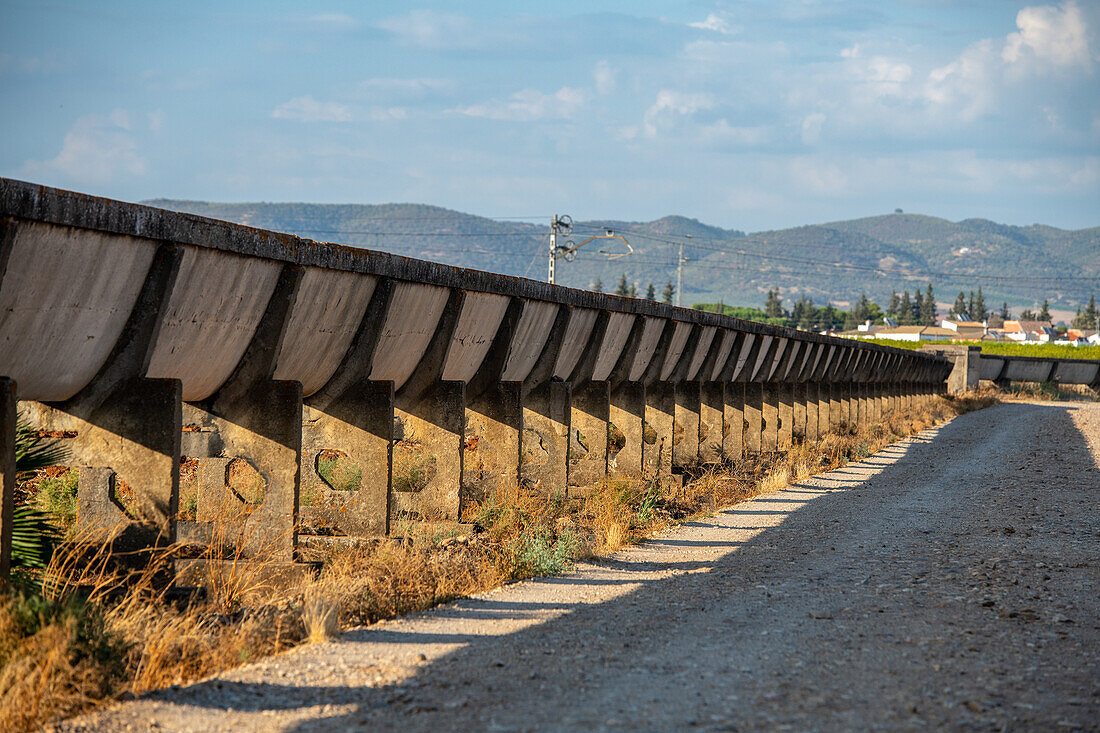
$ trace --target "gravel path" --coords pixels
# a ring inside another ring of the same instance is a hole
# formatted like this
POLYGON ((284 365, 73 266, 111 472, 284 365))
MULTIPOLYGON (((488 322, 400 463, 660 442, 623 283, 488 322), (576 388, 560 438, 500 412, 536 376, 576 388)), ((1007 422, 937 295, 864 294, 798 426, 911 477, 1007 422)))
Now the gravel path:
POLYGON ((1100 405, 1094 404, 1008 404, 969 414, 863 460, 671 531, 647 543, 566 576, 519 583, 429 612, 347 633, 338 642, 305 647, 182 689, 167 690, 66 725, 70 730, 333 731, 352 728, 507 730, 609 729, 824 730, 939 728, 966 729, 1100 729, 1100 575, 1100 405))

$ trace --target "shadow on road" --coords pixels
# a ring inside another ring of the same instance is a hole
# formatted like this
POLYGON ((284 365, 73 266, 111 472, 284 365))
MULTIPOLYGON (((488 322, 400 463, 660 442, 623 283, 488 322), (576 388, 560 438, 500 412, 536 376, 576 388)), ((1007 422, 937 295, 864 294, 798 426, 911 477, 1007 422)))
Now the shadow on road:
MULTIPOLYGON (((594 603, 582 598, 549 601, 507 600, 508 588, 484 598, 465 599, 428 612, 431 617, 482 621, 476 633, 422 633, 412 630, 377 627, 349 631, 339 645, 446 644, 455 647, 429 660, 396 685, 300 687, 290 684, 207 681, 172 693, 152 693, 182 705, 208 705, 210 687, 231 691, 236 711, 290 710, 311 705, 334 705, 336 711, 298 724, 297 731, 336 730, 365 725, 393 725, 397 716, 411 728, 454 728, 458 714, 473 715, 463 707, 472 690, 531 713, 533 721, 562 720, 561 713, 582 704, 589 689, 583 681, 589 671, 599 675, 646 673, 647 659, 667 660, 654 669, 653 684, 638 695, 696 695, 696 689, 669 689, 670 675, 690 668, 696 639, 702 634, 729 634, 732 668, 745 661, 734 657, 737 642, 750 631, 758 635, 768 616, 787 614, 784 597, 771 595, 768 587, 787 570, 782 555, 772 557, 777 547, 799 556, 835 555, 858 568, 862 544, 859 528, 864 517, 888 517, 909 540, 936 532, 938 516, 935 506, 914 507, 902 468, 923 462, 923 482, 941 482, 936 457, 946 451, 963 454, 973 461, 989 460, 990 445, 1005 447, 1033 437, 1014 435, 1015 418, 1027 411, 1043 411, 1045 434, 1062 436, 1051 451, 1089 451, 1069 416, 1072 406, 1005 405, 961 418, 838 470, 813 478, 820 486, 801 481, 780 492, 723 510, 712 520, 692 522, 702 531, 720 524, 746 529, 736 519, 778 515, 784 518, 746 541, 658 538, 646 543, 647 550, 718 551, 705 558, 664 562, 634 550, 596 562, 597 576, 571 575, 536 579, 525 584, 524 597, 569 586, 618 587, 609 599, 594 603), (733 616, 740 624, 725 628, 708 628, 707 607, 739 606, 733 616), (976 440, 963 429, 964 421, 987 419, 996 435, 976 440), (492 625, 503 620, 522 622, 521 628, 495 633, 492 625), (777 503, 796 504, 790 512, 765 508, 777 503), (687 571, 654 580, 654 571, 687 571), (436 690, 435 695, 419 700, 417 689, 436 690), (517 657, 516 648, 530 652, 517 657)), ((848 602, 842 582, 820 594, 821 623, 831 623, 848 602)), ((698 673, 697 690, 707 683, 731 685, 731 671, 717 663, 698 673)), ((942 495, 955 502, 968 500, 968 487, 947 486, 942 495)), ((1100 489, 1096 476, 1085 479, 1100 489)), ((844 674, 835 668, 820 674, 844 674)))

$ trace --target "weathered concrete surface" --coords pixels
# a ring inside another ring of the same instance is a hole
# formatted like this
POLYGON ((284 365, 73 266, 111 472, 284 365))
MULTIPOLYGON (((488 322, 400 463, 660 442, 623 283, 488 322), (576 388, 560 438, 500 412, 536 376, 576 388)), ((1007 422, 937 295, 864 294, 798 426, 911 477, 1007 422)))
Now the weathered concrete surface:
MULTIPOLYGON (((374 360, 370 377, 373 381, 392 381, 396 389, 400 390, 413 373, 433 338, 437 336, 437 328, 449 304, 451 294, 448 289, 412 283, 398 283, 391 300, 379 341, 374 353, 374 360)), ((444 340, 449 347, 449 336, 444 340)))
POLYGON ((674 385, 664 382, 658 382, 646 387, 645 423, 647 436, 643 448, 644 467, 647 475, 664 477, 671 476, 673 465, 673 444, 675 436, 675 402, 674 385))
POLYGON ((301 383, 273 380, 275 363, 288 324, 291 309, 304 271, 298 266, 282 266, 263 313, 255 320, 256 326, 238 364, 210 400, 189 404, 183 415, 187 423, 214 435, 208 444, 207 466, 199 483, 199 512, 203 510, 204 494, 217 496, 216 516, 209 519, 239 525, 237 544, 251 555, 261 555, 277 561, 293 561, 296 543, 300 477, 303 403, 301 383), (232 461, 245 461, 258 478, 246 497, 231 485, 232 461))
POLYGON ((378 283, 378 278, 351 273, 326 271, 319 268, 306 268, 292 308, 286 334, 276 361, 275 380, 296 380, 302 383, 304 396, 309 397, 328 384, 336 372, 359 330, 378 283))
POLYGON ((983 359, 980 346, 962 345, 948 345, 928 345, 920 347, 922 352, 943 355, 952 361, 953 367, 947 381, 948 392, 953 395, 977 388, 979 380, 982 376, 982 367, 983 359))
POLYGON ((241 360, 265 312, 283 268, 279 263, 185 246, 183 259, 153 350, 147 373, 151 378, 179 378, 183 383, 183 400, 200 401, 210 397, 225 383, 241 360))
MULTIPOLYGON (((503 304, 490 302, 492 306, 491 320, 497 322, 493 328, 464 329, 460 320, 456 331, 460 333, 478 333, 477 338, 487 338, 487 346, 477 345, 478 353, 471 358, 470 336, 464 341, 462 359, 456 359, 456 342, 452 341, 443 373, 445 378, 461 376, 466 384, 466 420, 462 491, 481 502, 495 490, 512 488, 518 485, 523 433, 522 402, 523 384, 519 381, 503 381, 502 377, 522 314, 523 302, 518 299, 502 299, 503 304), (457 364, 465 362, 476 366, 472 371, 457 364)), ((467 299, 463 312, 470 310, 471 301, 467 299)))
POLYGON ((0 289, 0 374, 18 379, 21 399, 61 401, 71 398, 94 377, 113 349, 131 313, 158 247, 141 239, 36 223, 5 221, 0 236, 0 273, 4 277, 0 289))
POLYGON ((746 449, 746 435, 745 384, 735 382, 727 384, 724 391, 723 428, 725 432, 724 445, 724 453, 727 459, 735 461, 743 457, 746 449))
POLYGON ((794 440, 794 385, 787 383, 779 384, 777 391, 779 400, 778 413, 778 445, 781 450, 788 450, 793 446, 794 440))
POLYGON ((691 468, 699 463, 700 444, 699 440, 701 424, 700 418, 701 402, 700 384, 696 382, 677 383, 674 389, 675 406, 674 418, 673 463, 677 468, 691 468))
POLYGON ((723 459, 729 429, 725 424, 725 401, 724 394, 725 384, 718 382, 705 382, 701 384, 700 399, 700 427, 699 460, 707 464, 720 463, 723 459))
POLYGON ((572 393, 571 431, 569 449, 570 456, 569 469, 569 485, 579 489, 592 486, 605 478, 607 474, 608 425, 610 414, 609 384, 605 381, 592 381, 581 387, 575 388, 572 393))
POLYGON ((476 492, 483 499, 494 490, 514 486, 518 484, 521 449, 521 435, 523 428, 520 383, 499 383, 476 398, 467 400, 466 414, 463 490, 476 492))
POLYGON ((637 478, 643 476, 643 459, 645 408, 645 387, 641 382, 627 380, 612 390, 610 400, 609 419, 615 430, 616 446, 613 455, 609 457, 609 473, 614 476, 637 478))
POLYGON ((105 533, 115 531, 119 525, 135 524, 130 534, 144 536, 147 542, 174 541, 178 495, 182 420, 182 387, 179 380, 144 378, 168 299, 178 273, 183 253, 175 246, 163 246, 156 251, 131 314, 116 340, 115 346, 91 381, 70 399, 56 403, 24 402, 23 417, 36 429, 73 436, 64 440, 67 466, 105 470, 102 475, 86 472, 88 480, 80 484, 80 523, 85 531, 96 526, 105 533), (124 494, 126 506, 118 499, 124 494))
POLYGON ((182 689, 168 690, 65 726, 69 730, 119 731, 157 726, 162 730, 337 730, 540 729, 751 730, 1090 730, 1100 716, 1095 690, 1100 670, 1097 526, 1100 483, 1100 407, 1017 404, 971 413, 858 462, 691 523, 568 575, 519 583, 422 614, 349 632, 336 642, 305 647, 182 689), (1011 457, 990 463, 991 454, 1011 457))
POLYGON ((1066 360, 1057 361, 1053 376, 1053 381, 1064 384, 1077 384, 1094 385, 1100 382, 1100 361, 1066 360))
MULTIPOLYGON (((989 380, 1004 384, 1014 381, 1044 382, 1051 381, 1066 384, 1100 385, 1100 360, 1087 360, 1026 357, 981 354, 978 370, 980 379, 989 380)), ((955 378, 953 373, 949 380, 955 378)))
MULTIPOLYGON (((863 383, 885 375, 888 354, 897 380, 926 392, 948 372, 946 360, 876 345, 820 336, 637 299, 616 297, 308 240, 197 217, 0 179, 0 376, 18 384, 18 400, 36 407, 41 424, 72 429, 92 488, 86 509, 105 521, 142 519, 170 538, 175 520, 187 522, 185 535, 202 535, 209 527, 190 515, 216 516, 215 504, 236 499, 258 534, 291 538, 281 554, 292 553, 303 475, 308 495, 302 519, 317 531, 371 535, 390 530, 392 518, 458 518, 463 499, 515 481, 548 493, 585 488, 611 472, 630 476, 647 469, 671 478, 673 467, 740 456, 743 449, 778 448, 778 413, 761 430, 759 384, 781 392, 806 381, 863 383), (182 457, 194 473, 185 520, 176 518, 182 457), (318 470, 322 459, 346 466, 339 488, 329 485, 318 470), (756 403, 739 417, 742 384, 751 384, 756 403), (257 487, 246 501, 233 483, 243 476, 257 487), (159 263, 170 254, 179 261, 168 279, 159 263), (122 507, 119 495, 138 496, 122 507)), ((787 444, 802 416, 791 413, 782 440, 787 444)))
POLYGON ((390 504, 389 477, 391 470, 394 416, 394 394, 391 382, 373 382, 364 380, 343 394, 340 402, 325 412, 307 403, 303 412, 302 493, 310 498, 301 500, 300 512, 303 524, 315 531, 325 530, 353 536, 385 535, 389 530, 390 504), (360 476, 355 490, 332 486, 319 472, 319 466, 326 453, 339 453, 345 460, 359 468, 360 476))
POLYGON ((393 450, 393 470, 391 478, 391 528, 396 520, 442 520, 457 521, 460 517, 462 496, 460 490, 465 449, 465 383, 437 381, 413 402, 397 401, 396 417, 401 429, 393 450))
POLYGON ((524 437, 522 441, 520 473, 522 485, 548 495, 565 491, 568 484, 568 449, 571 429, 571 397, 569 384, 551 380, 526 395, 523 402, 524 437))
POLYGON ((757 383, 749 383, 745 385, 744 412, 745 417, 744 436, 745 449, 748 454, 759 454, 763 449, 764 419, 763 415, 764 405, 764 385, 757 383))

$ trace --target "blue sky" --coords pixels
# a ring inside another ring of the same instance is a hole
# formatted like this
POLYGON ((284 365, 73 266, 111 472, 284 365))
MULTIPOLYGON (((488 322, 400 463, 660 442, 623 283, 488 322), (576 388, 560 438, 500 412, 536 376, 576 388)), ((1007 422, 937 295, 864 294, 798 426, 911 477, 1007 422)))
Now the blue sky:
POLYGON ((132 201, 159 196, 220 201, 421 202, 492 216, 540 216, 562 211, 578 218, 650 220, 671 213, 750 231, 877 214, 899 208, 955 219, 979 216, 1019 225, 1040 222, 1073 229, 1100 223, 1100 3, 1082 1, 1040 5, 992 0, 880 2, 476 2, 450 3, 64 2, 0 0, 0 174, 132 201))

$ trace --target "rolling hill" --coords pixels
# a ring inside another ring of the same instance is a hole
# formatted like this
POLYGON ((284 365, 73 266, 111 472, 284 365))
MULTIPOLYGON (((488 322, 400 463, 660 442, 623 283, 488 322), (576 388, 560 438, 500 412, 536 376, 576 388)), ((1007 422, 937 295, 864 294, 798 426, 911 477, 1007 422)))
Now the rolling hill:
MULTIPOLYGON (((843 307, 863 293, 884 304, 891 292, 925 287, 931 281, 941 304, 952 302, 956 293, 982 287, 989 305, 1006 301, 1015 308, 1030 307, 1047 298, 1052 306, 1072 310, 1100 292, 1100 228, 1070 231, 1042 225, 1015 227, 977 218, 954 222, 930 216, 897 213, 880 216, 747 234, 673 215, 649 222, 601 221, 577 222, 568 240, 578 243, 609 228, 627 239, 632 253, 618 240, 595 240, 579 251, 575 262, 558 262, 558 283, 588 288, 598 280, 610 291, 623 275, 643 294, 651 281, 659 294, 668 280, 674 281, 678 248, 684 244, 684 304, 718 300, 737 305, 760 305, 768 288, 777 288, 789 300, 804 294, 819 304, 830 301, 843 307)), ((144 203, 298 235, 512 275, 543 279, 546 273, 547 225, 490 219, 424 204, 217 203, 156 199, 144 203)))

